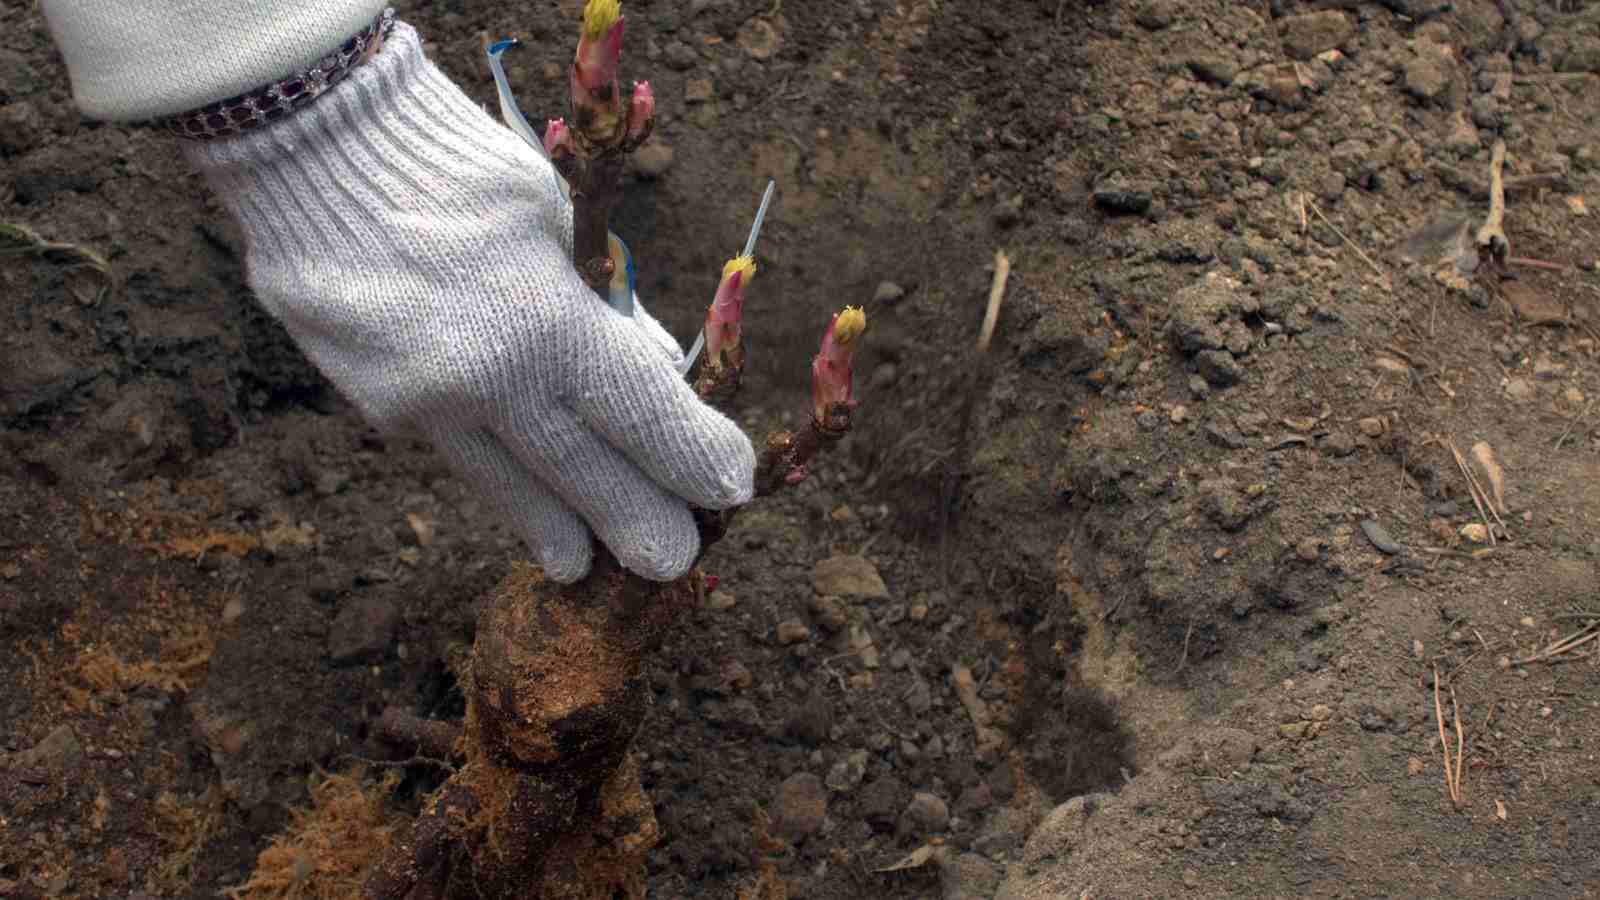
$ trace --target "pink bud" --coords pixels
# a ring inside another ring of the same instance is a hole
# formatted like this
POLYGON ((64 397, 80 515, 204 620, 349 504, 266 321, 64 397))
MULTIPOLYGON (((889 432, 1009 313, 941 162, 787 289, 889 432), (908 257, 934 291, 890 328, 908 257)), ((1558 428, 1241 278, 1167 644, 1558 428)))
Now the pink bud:
POLYGON ((833 317, 823 337, 819 353, 814 357, 812 366, 813 412, 816 422, 823 424, 829 423, 837 407, 852 409, 856 404, 853 398, 853 358, 856 340, 865 328, 865 315, 859 308, 847 307, 833 317))
POLYGON ((635 82, 632 94, 627 133, 628 138, 638 141, 647 135, 652 123, 655 107, 655 101, 652 88, 648 81, 635 82))
POLYGON ((706 592, 710 592, 716 590, 720 582, 719 576, 711 574, 705 574, 703 579, 706 592))
POLYGON ((553 119, 548 121, 543 140, 544 149, 551 159, 556 160, 574 152, 574 143, 572 134, 563 119, 553 119))
POLYGON ((747 285, 754 272, 754 264, 750 257, 739 256, 727 262, 713 302, 708 310, 705 326, 706 343, 705 348, 707 365, 715 369, 724 364, 723 355, 733 353, 739 349, 742 330, 742 309, 747 285))

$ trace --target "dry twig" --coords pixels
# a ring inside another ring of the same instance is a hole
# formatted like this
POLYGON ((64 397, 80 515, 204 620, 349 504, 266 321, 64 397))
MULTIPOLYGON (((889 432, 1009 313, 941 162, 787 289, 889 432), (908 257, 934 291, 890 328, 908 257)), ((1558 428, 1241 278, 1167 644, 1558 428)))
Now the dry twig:
POLYGON ((1009 275, 1010 265, 1009 259, 1003 250, 998 250, 995 256, 993 277, 984 319, 981 328, 977 347, 980 354, 987 352, 994 332, 1009 275))
POLYGON ((1492 262, 1503 271, 1509 252, 1509 244, 1503 229, 1505 202, 1504 166, 1506 149, 1504 140, 1497 140, 1493 147, 1490 165, 1489 212, 1475 235, 1481 264, 1492 262))
POLYGON ((1559 451, 1572 432, 1575 426, 1581 421, 1585 420, 1597 401, 1592 397, 1582 412, 1570 422, 1556 443, 1554 449, 1559 451))
POLYGON ((1462 774, 1464 759, 1464 730, 1462 726, 1456 694, 1452 685, 1451 692, 1453 723, 1456 739, 1456 749, 1454 757, 1454 777, 1457 805, 1460 805, 1462 792, 1462 774))
POLYGON ((979 688, 969 667, 958 664, 952 668, 951 684, 967 713, 975 729, 977 751, 981 757, 1001 747, 1005 738, 990 725, 991 717, 986 704, 979 695, 979 688))
POLYGON ((1572 654, 1575 649, 1600 637, 1600 620, 1574 633, 1558 640, 1541 650, 1529 656, 1512 660, 1512 665, 1521 665, 1533 662, 1559 662, 1567 659, 1584 658, 1594 653, 1572 654))
POLYGON ((960 483, 969 463, 972 450, 971 433, 979 404, 979 398, 988 382, 986 367, 983 363, 994 334, 1010 271, 1010 261, 1004 250, 997 250, 994 259, 994 272, 985 313, 962 403, 953 453, 948 458, 941 487, 939 515, 939 534, 941 582, 948 588, 948 554, 945 550, 952 509, 959 499, 960 483))
POLYGON ((1316 204, 1307 201, 1306 205, 1327 227, 1358 255, 1363 262, 1376 274, 1387 280, 1387 275, 1362 249, 1327 218, 1316 204))
POLYGON ((1526 267, 1559 272, 1569 272, 1573 270, 1572 266, 1565 264, 1527 257, 1508 256, 1505 261, 1509 265, 1526 267))
POLYGON ((1190 642, 1195 626, 1195 621, 1192 617, 1186 630, 1183 644, 1181 657, 1176 670, 1181 672, 1185 667, 1189 653, 1190 642))
POLYGON ((1503 531, 1509 532, 1494 505, 1493 498, 1483 487, 1467 463, 1453 439, 1446 437, 1443 442, 1450 452, 1468 484, 1469 492, 1478 511, 1484 522, 1491 546, 1496 545, 1496 524, 1503 531))
POLYGON ((1454 717, 1454 728, 1456 735, 1456 750, 1452 757, 1444 721, 1440 686, 1441 680, 1437 666, 1434 666, 1434 694, 1436 717, 1443 758, 1445 781, 1448 793, 1453 804, 1458 807, 1462 805, 1461 784, 1462 759, 1464 747, 1464 733, 1461 726, 1459 713, 1453 688, 1451 694, 1454 717))

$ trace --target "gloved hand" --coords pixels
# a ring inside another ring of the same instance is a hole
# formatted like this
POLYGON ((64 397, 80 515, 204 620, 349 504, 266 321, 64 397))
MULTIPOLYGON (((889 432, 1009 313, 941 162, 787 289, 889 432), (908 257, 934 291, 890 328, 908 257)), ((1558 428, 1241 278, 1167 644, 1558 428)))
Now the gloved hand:
POLYGON ((263 305, 282 322, 309 358, 380 429, 415 426, 430 439, 461 477, 487 493, 526 539, 552 579, 570 583, 589 571, 592 530, 632 572, 660 581, 685 574, 698 551, 698 535, 686 503, 717 509, 745 503, 753 495, 754 449, 737 425, 699 400, 674 367, 682 349, 641 307, 631 319, 613 311, 580 280, 570 260, 571 212, 542 156, 472 102, 424 56, 416 31, 398 22, 380 53, 317 101, 277 122, 239 137, 188 145, 187 154, 243 226, 248 280, 263 305))

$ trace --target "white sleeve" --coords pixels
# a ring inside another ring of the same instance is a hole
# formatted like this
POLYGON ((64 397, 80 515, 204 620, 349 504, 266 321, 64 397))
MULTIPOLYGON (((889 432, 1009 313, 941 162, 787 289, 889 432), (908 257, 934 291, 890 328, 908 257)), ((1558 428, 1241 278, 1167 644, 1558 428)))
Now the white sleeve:
POLYGON ((77 107, 90 118, 120 121, 138 120, 179 113, 240 94, 314 65, 318 59, 370 24, 385 9, 386 0, 63 0, 42 0, 43 11, 68 68, 77 107))

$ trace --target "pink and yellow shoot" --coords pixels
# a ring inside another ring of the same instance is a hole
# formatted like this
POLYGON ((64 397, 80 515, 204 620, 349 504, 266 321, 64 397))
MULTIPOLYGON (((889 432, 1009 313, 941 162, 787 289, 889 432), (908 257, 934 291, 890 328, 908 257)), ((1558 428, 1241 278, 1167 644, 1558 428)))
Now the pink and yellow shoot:
POLYGON ((863 310, 853 307, 847 307, 833 317, 822 339, 820 351, 814 358, 812 367, 813 413, 816 423, 826 426, 832 422, 838 408, 853 409, 857 402, 853 398, 853 359, 856 342, 867 326, 863 310))
POLYGON ((704 329, 706 340, 705 351, 707 355, 706 365, 716 370, 726 364, 737 364, 742 328, 742 310, 746 289, 755 272, 754 262, 750 256, 739 256, 730 260, 725 264, 715 297, 708 311, 704 329))
POLYGON ((607 134, 613 129, 623 112, 618 77, 621 47, 625 24, 620 7, 620 0, 589 0, 584 10, 581 34, 572 69, 571 80, 571 98, 577 128, 589 135, 607 134))
POLYGON ((625 25, 620 0, 588 0, 584 9, 581 33, 570 76, 570 90, 573 121, 571 127, 580 146, 591 149, 635 146, 645 140, 651 130, 656 100, 648 82, 635 82, 631 98, 625 105, 619 82, 620 57, 625 25))
POLYGON ((620 0, 589 0, 584 10, 582 29, 574 63, 575 81, 589 92, 597 92, 617 82, 621 48, 625 25, 620 6, 620 0))

